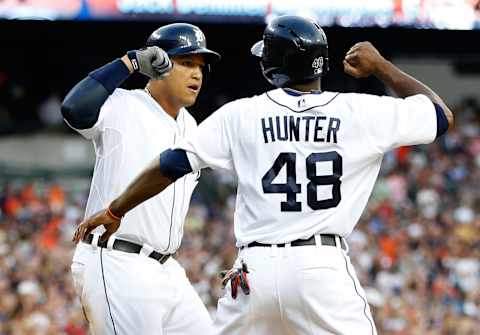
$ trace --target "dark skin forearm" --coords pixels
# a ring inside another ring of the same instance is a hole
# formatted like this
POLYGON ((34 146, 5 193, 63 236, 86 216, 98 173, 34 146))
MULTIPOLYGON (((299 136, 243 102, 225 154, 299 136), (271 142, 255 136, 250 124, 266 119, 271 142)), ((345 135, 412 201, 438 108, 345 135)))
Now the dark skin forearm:
POLYGON ((160 168, 159 159, 155 159, 145 170, 132 181, 124 192, 111 203, 110 209, 116 216, 121 217, 125 215, 128 211, 150 198, 158 194, 172 183, 172 181, 163 175, 160 168))
POLYGON ((108 208, 99 211, 83 221, 77 228, 72 239, 76 243, 84 240, 97 226, 104 226, 105 232, 101 235, 100 240, 105 241, 118 229, 121 223, 121 219, 127 212, 141 203, 159 193, 173 182, 162 174, 160 167, 160 160, 157 158, 133 180, 124 192, 112 202, 108 208))
POLYGON ((428 97, 433 102, 441 106, 444 111, 450 126, 453 126, 453 114, 448 107, 436 93, 426 85, 402 71, 390 62, 386 60, 377 65, 376 71, 372 73, 388 87, 393 90, 396 95, 403 98, 417 94, 422 94, 428 97))
POLYGON ((426 85, 400 70, 400 69, 384 58, 370 42, 361 42, 354 45, 347 53, 343 62, 345 72, 350 75, 356 78, 364 78, 373 75, 383 82, 386 86, 393 90, 399 97, 403 98, 418 94, 422 94, 428 97, 434 103, 438 104, 443 110, 448 121, 449 127, 453 127, 454 117, 452 112, 440 97, 431 89, 426 85))

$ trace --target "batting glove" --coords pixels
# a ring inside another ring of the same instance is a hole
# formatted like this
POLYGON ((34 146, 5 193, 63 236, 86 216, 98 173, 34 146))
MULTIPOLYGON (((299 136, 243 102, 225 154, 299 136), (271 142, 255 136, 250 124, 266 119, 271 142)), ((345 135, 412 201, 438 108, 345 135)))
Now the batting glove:
POLYGON ((168 55, 165 51, 160 48, 156 46, 150 46, 139 50, 135 50, 127 52, 127 55, 131 62, 135 72, 139 72, 143 74, 152 79, 161 79, 165 77, 173 67, 172 63, 168 55))
POLYGON ((236 299, 238 292, 239 285, 245 295, 250 295, 250 289, 247 277, 247 275, 249 272, 246 263, 242 262, 242 268, 233 268, 229 270, 221 271, 220 273, 220 277, 222 280, 222 286, 224 289, 230 280, 231 286, 231 295, 233 299, 236 299))

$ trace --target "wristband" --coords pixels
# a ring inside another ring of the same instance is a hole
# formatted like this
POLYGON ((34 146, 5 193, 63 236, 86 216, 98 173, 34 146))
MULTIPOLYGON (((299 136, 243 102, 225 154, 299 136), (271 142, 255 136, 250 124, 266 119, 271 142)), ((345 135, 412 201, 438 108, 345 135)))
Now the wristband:
POLYGON ((136 55, 136 51, 134 50, 127 52, 127 56, 129 59, 132 65, 134 72, 138 72, 139 68, 138 61, 136 55))
POLYGON ((111 210, 109 206, 106 211, 107 215, 113 219, 117 221, 121 221, 122 217, 119 217, 114 214, 111 210))

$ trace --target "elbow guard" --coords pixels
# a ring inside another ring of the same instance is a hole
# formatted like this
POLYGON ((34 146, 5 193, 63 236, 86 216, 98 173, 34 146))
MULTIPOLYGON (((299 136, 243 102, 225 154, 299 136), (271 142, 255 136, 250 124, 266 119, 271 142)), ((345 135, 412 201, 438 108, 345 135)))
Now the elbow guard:
POLYGON ((94 126, 98 119, 101 107, 107 99, 110 94, 100 83, 91 77, 88 76, 77 84, 68 94, 64 100, 61 107, 61 111, 64 118, 71 126, 77 129, 87 129, 94 126))
POLYGON ((127 79, 130 74, 128 69, 124 63, 118 59, 93 71, 70 91, 62 103, 61 112, 66 121, 73 127, 77 129, 87 129, 93 127, 97 121, 99 116, 101 107, 113 92, 121 83, 127 79))
POLYGON ((193 172, 189 162, 185 150, 177 149, 173 150, 169 149, 160 154, 160 169, 163 174, 173 182, 187 174, 193 172))

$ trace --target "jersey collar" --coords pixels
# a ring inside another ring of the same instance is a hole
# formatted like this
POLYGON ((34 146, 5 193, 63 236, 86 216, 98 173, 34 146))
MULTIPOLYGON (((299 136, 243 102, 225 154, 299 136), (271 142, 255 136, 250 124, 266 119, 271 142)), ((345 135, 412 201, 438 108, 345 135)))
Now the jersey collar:
POLYGON ((299 96, 309 94, 320 94, 323 92, 320 90, 313 90, 309 92, 305 92, 296 90, 291 88, 282 88, 283 91, 287 94, 293 96, 299 96))
POLYGON ((327 105, 337 97, 340 93, 324 91, 326 92, 315 91, 319 93, 305 92, 301 92, 290 89, 279 88, 265 93, 266 97, 273 102, 294 112, 304 112, 319 107, 323 107, 327 105), (294 94, 299 93, 301 94, 294 94))

